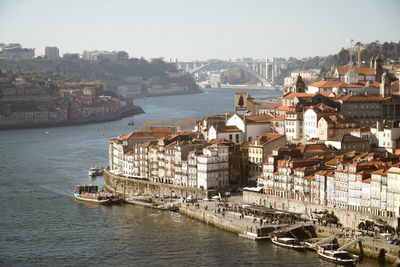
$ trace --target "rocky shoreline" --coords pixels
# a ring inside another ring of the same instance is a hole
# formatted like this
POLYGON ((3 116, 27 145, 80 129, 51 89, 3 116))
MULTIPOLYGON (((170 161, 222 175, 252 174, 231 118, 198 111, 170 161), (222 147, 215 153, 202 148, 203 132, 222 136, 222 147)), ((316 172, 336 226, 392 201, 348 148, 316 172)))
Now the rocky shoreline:
POLYGON ((135 115, 144 113, 144 111, 141 107, 137 106, 133 106, 133 108, 128 110, 124 110, 116 113, 105 116, 95 118, 85 119, 72 120, 58 121, 45 121, 41 122, 25 121, 16 121, 8 123, 0 124, 0 130, 24 129, 38 128, 51 127, 57 127, 66 126, 81 125, 95 123, 112 121, 135 115))

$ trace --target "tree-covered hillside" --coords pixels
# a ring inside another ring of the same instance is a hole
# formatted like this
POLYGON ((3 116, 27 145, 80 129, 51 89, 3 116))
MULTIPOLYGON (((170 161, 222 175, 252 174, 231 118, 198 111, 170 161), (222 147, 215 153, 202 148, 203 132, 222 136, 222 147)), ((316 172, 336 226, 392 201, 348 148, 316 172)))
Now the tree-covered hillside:
POLYGON ((29 60, 0 60, 0 69, 25 72, 47 72, 65 75, 71 77, 75 77, 77 81, 82 80, 90 81, 95 80, 99 80, 107 83, 112 89, 116 89, 118 86, 126 83, 125 78, 129 76, 141 76, 145 80, 151 78, 158 78, 161 84, 175 83, 178 85, 187 87, 194 90, 198 89, 193 77, 185 75, 181 77, 175 77, 171 78, 169 75, 170 72, 177 72, 175 65, 166 63, 160 60, 156 60, 149 62, 144 59, 133 58, 128 60, 114 62, 108 60, 90 61, 81 59, 77 60, 66 60, 62 59, 56 60, 48 60, 41 58, 37 58, 29 60))

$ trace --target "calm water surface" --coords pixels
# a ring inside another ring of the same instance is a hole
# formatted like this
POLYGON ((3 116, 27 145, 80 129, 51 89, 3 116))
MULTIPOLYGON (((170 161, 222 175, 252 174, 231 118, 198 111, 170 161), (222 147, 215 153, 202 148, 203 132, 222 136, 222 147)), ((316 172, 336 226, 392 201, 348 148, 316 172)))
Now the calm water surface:
MULTIPOLYGON (((99 206, 78 202, 73 199, 72 192, 77 184, 93 183, 103 185, 102 177, 88 179, 88 170, 91 165, 106 166, 108 154, 107 148, 108 140, 137 128, 142 123, 149 120, 169 119, 176 120, 189 116, 198 119, 207 115, 222 114, 228 109, 233 110, 234 90, 206 89, 204 94, 137 99, 136 104, 142 106, 146 113, 118 121, 77 126, 21 130, 0 131, 0 266, 188 266, 192 265, 209 266, 255 265, 262 266, 335 266, 319 259, 315 253, 294 251, 276 247, 267 242, 255 242, 239 238, 235 235, 198 222, 175 213, 163 212, 130 205, 110 206, 99 206), (135 121, 135 127, 125 125, 130 119, 135 121)), ((275 95, 268 91, 251 91, 252 96, 275 95)), ((375 262, 371 261, 362 264, 366 266, 378 266, 375 262)))

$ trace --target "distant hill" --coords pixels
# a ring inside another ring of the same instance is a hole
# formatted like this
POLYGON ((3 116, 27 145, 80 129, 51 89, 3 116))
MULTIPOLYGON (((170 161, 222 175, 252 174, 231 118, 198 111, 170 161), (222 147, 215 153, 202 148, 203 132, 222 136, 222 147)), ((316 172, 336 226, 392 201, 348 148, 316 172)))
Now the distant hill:
POLYGON ((239 67, 232 67, 222 73, 221 74, 221 80, 227 83, 235 85, 238 84, 257 84, 259 81, 253 76, 239 67))
POLYGON ((141 76, 145 80, 151 78, 156 78, 162 86, 164 84, 174 83, 180 86, 185 86, 192 90, 197 90, 198 88, 193 78, 189 75, 183 75, 179 77, 170 77, 169 73, 177 73, 175 65, 166 63, 160 60, 156 60, 149 62, 144 59, 133 58, 128 60, 112 62, 108 60, 90 61, 81 59, 77 60, 67 60, 63 59, 53 60, 48 60, 41 58, 27 60, 0 60, 0 69, 10 70, 15 72, 19 71, 24 72, 47 72, 65 75, 71 77, 75 77, 77 81, 82 80, 90 81, 99 80, 107 83, 114 91, 119 86, 126 83, 126 77, 133 76, 141 76))

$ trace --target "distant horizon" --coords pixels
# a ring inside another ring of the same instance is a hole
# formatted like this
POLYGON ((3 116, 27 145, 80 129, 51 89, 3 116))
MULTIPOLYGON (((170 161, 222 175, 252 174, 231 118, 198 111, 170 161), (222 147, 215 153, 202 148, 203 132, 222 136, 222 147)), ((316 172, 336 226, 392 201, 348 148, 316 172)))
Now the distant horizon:
POLYGON ((400 1, 392 0, 383 1, 365 0, 348 1, 344 0, 326 1, 311 0, 303 1, 288 0, 280 1, 263 1, 259 0, 241 1, 237 0, 201 1, 168 0, 133 1, 117 0, 112 2, 103 0, 76 1, 26 0, 21 1, 3 0, 0 4, 0 35, 4 43, 19 43, 28 48, 37 48, 54 45, 60 49, 60 54, 69 53, 81 53, 85 50, 126 51, 133 58, 156 58, 163 57, 167 61, 188 61, 216 59, 225 60, 248 57, 258 59, 295 57, 299 59, 318 56, 323 57, 338 53, 343 48, 348 48, 350 38, 355 42, 369 43, 378 40, 383 43, 393 41, 400 36, 398 13, 400 9, 400 1))
MULTIPOLYGON (((154 59, 163 58, 165 63, 169 63, 170 59, 161 56, 157 57, 131 56, 128 51, 124 50, 106 50, 102 49, 84 50, 80 52, 70 52, 68 51, 62 52, 61 48, 56 46, 45 45, 40 47, 29 47, 25 46, 20 42, 8 42, 0 41, 2 43, 6 45, 11 44, 17 43, 21 45, 23 49, 32 49, 50 47, 57 47, 60 52, 60 59, 65 54, 79 54, 81 57, 84 51, 98 51, 115 52, 124 51, 129 53, 129 59, 135 58, 140 59, 140 58, 149 59, 154 59)), ((275 58, 283 58, 287 60, 290 58, 295 58, 299 60, 307 59, 315 57, 327 57, 339 53, 343 49, 349 49, 346 47, 342 47, 337 50, 339 51, 326 55, 312 55, 304 57, 298 58, 300 57, 280 57, 274 56, 270 58, 252 58, 253 60, 263 60, 275 58)), ((213 60, 229 61, 241 59, 246 58, 251 58, 244 56, 245 57, 233 58, 215 58, 197 59, 189 60, 177 61, 180 62, 201 62, 213 60)), ((364 43, 362 42, 363 45, 368 44, 375 42, 382 44, 386 42, 389 43, 400 43, 400 41, 388 41, 382 42, 378 40, 368 42, 364 43)), ((175 62, 175 58, 171 58, 171 63, 172 62, 175 62)))

